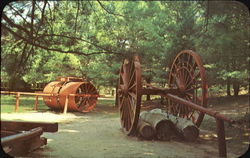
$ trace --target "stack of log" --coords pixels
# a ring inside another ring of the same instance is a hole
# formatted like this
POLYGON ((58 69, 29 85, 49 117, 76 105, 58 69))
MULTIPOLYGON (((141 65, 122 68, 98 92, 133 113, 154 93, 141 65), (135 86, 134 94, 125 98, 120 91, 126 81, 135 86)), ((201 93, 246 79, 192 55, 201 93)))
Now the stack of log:
POLYGON ((145 139, 156 139, 160 140, 167 141, 171 140, 173 138, 178 137, 191 142, 195 141, 198 138, 199 134, 199 130, 197 126, 190 120, 184 119, 186 118, 177 117, 171 114, 165 112, 160 109, 154 109, 148 112, 146 111, 141 112, 140 115, 137 131, 139 137, 141 137, 145 139))

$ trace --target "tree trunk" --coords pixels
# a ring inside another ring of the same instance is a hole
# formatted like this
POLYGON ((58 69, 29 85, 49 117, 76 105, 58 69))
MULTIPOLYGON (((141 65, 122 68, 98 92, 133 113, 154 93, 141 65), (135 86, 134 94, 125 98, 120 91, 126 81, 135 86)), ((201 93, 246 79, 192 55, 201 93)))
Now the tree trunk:
POLYGON ((234 96, 237 97, 239 93, 239 89, 240 87, 238 82, 236 81, 233 82, 234 96))
POLYGON ((140 136, 145 139, 150 140, 148 139, 153 139, 154 135, 155 135, 155 131, 154 130, 150 124, 144 121, 140 118, 138 123, 137 130, 139 132, 139 136, 140 136))
POLYGON ((148 123, 152 126, 155 131, 156 135, 156 138, 160 140, 164 140, 169 141, 175 134, 175 129, 174 124, 170 121, 172 120, 167 119, 164 114, 160 113, 152 113, 144 111, 144 112, 141 113, 140 116, 142 120, 148 123))
POLYGON ((227 82, 226 80, 227 84, 227 96, 231 96, 230 88, 231 84, 230 78, 228 76, 227 78, 227 82))
POLYGON ((118 90, 119 78, 117 81, 115 92, 115 107, 118 107, 118 90))
POLYGON ((146 100, 149 101, 151 100, 150 95, 146 95, 146 100))

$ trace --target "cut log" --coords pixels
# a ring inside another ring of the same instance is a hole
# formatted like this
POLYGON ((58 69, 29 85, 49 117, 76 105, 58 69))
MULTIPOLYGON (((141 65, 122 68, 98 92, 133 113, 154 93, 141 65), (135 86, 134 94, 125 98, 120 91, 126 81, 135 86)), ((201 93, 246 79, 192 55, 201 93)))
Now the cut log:
POLYGON ((155 132, 152 126, 150 126, 150 124, 144 121, 140 118, 138 124, 138 126, 137 131, 139 132, 139 136, 143 138, 148 140, 153 139, 153 138, 155 134, 155 132))
POLYGON ((150 113, 160 113, 165 115, 165 117, 172 121, 172 122, 176 127, 177 131, 177 135, 178 135, 185 139, 185 140, 193 142, 194 141, 198 138, 199 134, 199 130, 198 128, 191 120, 187 120, 186 118, 177 117, 171 114, 164 112, 160 109, 153 109, 155 110, 151 110, 150 113))
POLYGON ((142 112, 140 115, 141 119, 146 122, 150 124, 153 128, 154 129, 156 134, 156 138, 160 140, 164 140, 169 141, 175 133, 175 129, 174 125, 170 120, 166 118, 165 114, 161 113, 154 113, 146 112, 142 112))
POLYGON ((198 138, 199 134, 199 130, 197 126, 190 120, 184 119, 186 118, 177 117, 171 114, 167 114, 170 116, 168 116, 171 121, 176 125, 176 128, 178 132, 185 140, 193 142, 194 141, 198 138))

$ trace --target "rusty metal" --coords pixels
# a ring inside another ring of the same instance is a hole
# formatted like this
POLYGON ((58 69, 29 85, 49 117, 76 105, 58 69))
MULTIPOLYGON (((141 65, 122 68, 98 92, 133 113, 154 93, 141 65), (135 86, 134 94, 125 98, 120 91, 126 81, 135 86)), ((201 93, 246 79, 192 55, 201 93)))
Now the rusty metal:
POLYGON ((127 135, 131 135, 134 134, 138 122, 142 95, 159 95, 168 99, 168 105, 167 110, 174 115, 191 120, 199 127, 203 119, 205 114, 212 116, 216 119, 217 127, 219 150, 219 155, 225 157, 226 157, 226 147, 224 125, 224 120, 230 123, 234 123, 234 121, 215 111, 206 109, 208 96, 208 89, 207 80, 204 67, 200 57, 198 54, 190 50, 185 50, 177 54, 170 69, 168 84, 170 88, 159 88, 146 83, 146 88, 142 88, 140 62, 138 57, 127 59, 125 59, 121 67, 119 75, 119 80, 117 94, 117 101, 120 111, 121 125, 127 135))
POLYGON ((44 96, 43 98, 46 105, 53 109, 57 109, 62 110, 65 106, 67 96, 68 98, 67 109, 71 111, 88 112, 92 110, 93 110, 96 105, 98 94, 97 90, 96 89, 90 82, 86 82, 81 79, 82 78, 70 77, 66 77, 64 78, 60 78, 56 81, 52 82, 45 86, 43 93, 48 94, 53 94, 50 96, 44 96))

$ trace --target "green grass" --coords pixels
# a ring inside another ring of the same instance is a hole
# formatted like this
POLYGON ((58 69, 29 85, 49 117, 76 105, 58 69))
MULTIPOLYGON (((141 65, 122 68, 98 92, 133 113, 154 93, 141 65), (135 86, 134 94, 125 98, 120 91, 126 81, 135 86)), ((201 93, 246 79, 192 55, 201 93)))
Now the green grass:
POLYGON ((97 104, 107 105, 112 106, 116 105, 115 104, 115 102, 114 98, 102 99, 104 98, 98 98, 97 104))
MULTIPOLYGON (((15 108, 16 100, 16 96, 14 95, 1 95, 1 105, 0 103, 1 109, 1 113, 10 113, 14 112, 15 108)), ((17 112, 29 112, 34 111, 35 100, 35 96, 22 96, 21 94, 20 100, 20 104, 17 112)), ((114 98, 99 98, 97 102, 97 106, 114 106, 115 102, 114 98)), ((42 97, 39 97, 38 111, 39 110, 45 110, 50 108, 45 105, 42 97)))
MULTIPOLYGON (((14 112, 15 108, 16 100, 15 95, 1 95, 1 113, 9 113, 14 112)), ((19 107, 17 112, 21 112, 34 111, 35 100, 35 96, 22 96, 21 94, 19 107)), ((42 97, 39 97, 38 110, 50 109, 44 104, 42 97)))

